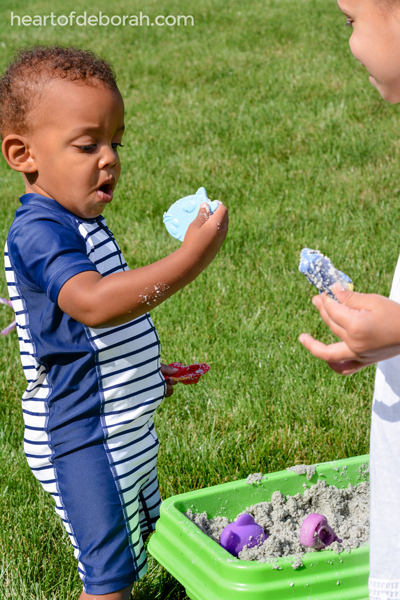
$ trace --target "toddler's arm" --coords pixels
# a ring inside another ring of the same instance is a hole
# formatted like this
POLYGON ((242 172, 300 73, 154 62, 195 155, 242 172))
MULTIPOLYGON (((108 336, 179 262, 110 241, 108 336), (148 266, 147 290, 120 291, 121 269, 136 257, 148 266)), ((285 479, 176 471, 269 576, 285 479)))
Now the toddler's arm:
POLYGON ((170 255, 150 265, 130 271, 116 273, 103 277, 96 271, 86 271, 78 274, 69 279, 60 290, 57 301, 61 309, 78 321, 90 327, 102 327, 119 325, 139 317, 164 301, 196 278, 214 259, 225 239, 228 227, 228 212, 225 206, 221 203, 216 211, 211 215, 207 204, 201 205, 198 216, 189 227, 181 247, 170 255))
POLYGON ((322 318, 334 334, 340 338, 341 342, 326 345, 316 340, 310 334, 301 334, 299 340, 314 356, 326 361, 333 370, 344 375, 352 374, 364 367, 400 354, 400 304, 377 294, 361 294, 342 289, 337 283, 332 289, 339 302, 332 299, 325 293, 313 298, 313 303, 319 311, 322 318))

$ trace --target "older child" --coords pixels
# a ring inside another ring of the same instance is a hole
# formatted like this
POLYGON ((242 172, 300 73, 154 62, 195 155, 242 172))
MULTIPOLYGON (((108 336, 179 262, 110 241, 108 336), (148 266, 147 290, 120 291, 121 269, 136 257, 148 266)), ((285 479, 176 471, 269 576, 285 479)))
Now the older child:
POLYGON ((206 204, 190 227, 181 248, 154 264, 130 271, 113 236, 101 214, 112 201, 121 170, 118 153, 124 129, 124 106, 111 66, 91 53, 75 49, 38 47, 20 53, 0 81, 0 126, 3 155, 11 168, 23 174, 26 191, 9 232, 5 252, 6 275, 11 300, 16 313, 22 363, 29 384, 22 401, 25 424, 25 452, 32 471, 53 498, 74 547, 84 588, 80 599, 127 600, 134 581, 143 576, 147 568, 143 539, 154 527, 160 504, 156 468, 158 443, 152 416, 166 394, 173 392, 162 375, 175 372, 160 364, 160 344, 148 311, 191 282, 211 263, 225 240, 228 224, 227 209, 221 204, 212 216, 206 204))
MULTIPOLYGON (((324 294, 314 298, 313 302, 330 329, 343 341, 326 346, 305 333, 300 336, 300 342, 317 357, 325 360, 332 369, 341 374, 351 374, 365 366, 378 362, 372 411, 371 440, 370 453, 371 499, 370 573, 369 586, 371 600, 400 599, 400 540, 395 533, 400 529, 400 259, 396 268, 390 299, 374 294, 360 294, 342 290, 336 285, 335 292, 341 304, 337 303, 324 294)), ((391 103, 400 103, 400 0, 339 0, 338 4, 353 29, 350 41, 351 51, 370 73, 370 81, 378 90, 384 99, 391 103)))

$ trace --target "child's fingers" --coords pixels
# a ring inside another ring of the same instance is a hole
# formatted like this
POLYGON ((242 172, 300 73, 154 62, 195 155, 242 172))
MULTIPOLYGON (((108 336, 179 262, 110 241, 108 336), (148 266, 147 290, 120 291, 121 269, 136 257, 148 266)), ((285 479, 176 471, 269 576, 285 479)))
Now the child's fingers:
POLYGON ((225 239, 228 230, 229 222, 229 214, 227 209, 220 201, 220 204, 216 211, 212 214, 208 220, 207 227, 215 227, 216 225, 219 235, 220 239, 225 239))
POLYGON ((364 318, 369 316, 369 310, 364 308, 368 305, 365 299, 367 295, 346 291, 341 297, 339 302, 337 302, 325 294, 322 294, 322 301, 324 313, 326 314, 328 319, 337 326, 341 328, 348 333, 354 328, 357 319, 361 316, 364 318), (345 300, 347 303, 341 303, 341 300, 345 300))
POLYGON ((228 210, 224 204, 220 203, 220 204, 217 210, 210 216, 213 217, 218 218, 218 224, 219 228, 224 230, 228 228, 229 220, 229 214, 228 210))
POLYGON ((193 222, 197 224, 200 228, 206 221, 210 221, 210 226, 217 219, 219 229, 223 229, 227 227, 229 219, 228 215, 228 211, 224 204, 220 201, 218 208, 211 214, 209 205, 206 203, 202 203, 198 214, 196 218, 193 222))
POLYGON ((333 344, 327 345, 315 339, 310 334, 301 334, 299 338, 300 343, 316 357, 330 363, 335 363, 353 360, 358 357, 350 349, 345 342, 338 342, 333 344))
POLYGON ((332 291, 340 303, 350 307, 357 308, 359 304, 365 304, 365 298, 363 299, 364 294, 361 294, 348 289, 344 289, 342 285, 336 282, 332 287, 332 291))
POLYGON ((200 204, 200 206, 199 211, 196 218, 192 223, 192 225, 199 227, 200 227, 209 219, 210 215, 210 209, 209 205, 205 202, 204 202, 200 204))
POLYGON ((348 311, 341 313, 350 315, 352 311, 360 311, 365 310, 367 311, 372 309, 374 304, 375 294, 365 294, 348 290, 343 290, 340 284, 336 284, 331 288, 339 302, 335 306, 344 306, 348 308, 348 311))
POLYGON ((164 376, 169 377, 170 377, 177 373, 179 369, 170 366, 165 364, 161 364, 161 372, 164 376))
POLYGON ((326 345, 316 340, 308 334, 302 334, 299 339, 303 346, 319 359, 326 361, 329 367, 336 372, 343 375, 349 375, 354 373, 359 370, 367 364, 354 359, 355 355, 344 342, 340 342, 330 345, 326 345))
POLYGON ((316 296, 318 297, 313 298, 313 303, 319 311, 321 317, 331 330, 336 336, 343 340, 346 335, 346 331, 332 319, 330 315, 326 309, 326 305, 323 298, 320 296, 316 296))
POLYGON ((173 387, 172 382, 168 380, 166 383, 166 392, 165 397, 170 397, 172 394, 173 396, 174 391, 173 387))

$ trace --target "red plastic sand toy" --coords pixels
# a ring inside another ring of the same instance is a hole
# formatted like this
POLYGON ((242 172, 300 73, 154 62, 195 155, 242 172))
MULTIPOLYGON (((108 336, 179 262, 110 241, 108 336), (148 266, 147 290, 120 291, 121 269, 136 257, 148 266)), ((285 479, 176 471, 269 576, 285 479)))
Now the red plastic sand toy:
POLYGON ((186 385, 199 383, 198 382, 201 376, 206 373, 210 370, 210 366, 205 363, 196 363, 186 366, 179 362, 174 362, 167 366, 169 366, 180 370, 172 376, 164 376, 166 380, 177 381, 186 385))

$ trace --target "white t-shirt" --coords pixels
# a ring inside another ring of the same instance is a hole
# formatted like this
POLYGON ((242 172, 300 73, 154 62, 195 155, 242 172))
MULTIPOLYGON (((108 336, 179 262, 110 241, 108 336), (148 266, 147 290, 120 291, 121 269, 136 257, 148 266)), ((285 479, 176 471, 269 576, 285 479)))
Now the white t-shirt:
MULTIPOLYGON (((377 364, 377 368, 372 413, 370 452, 371 507, 370 564, 370 577, 369 582, 370 600, 400 600, 400 355, 377 364)), ((400 304, 400 258, 396 268, 390 298, 400 304)))

